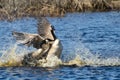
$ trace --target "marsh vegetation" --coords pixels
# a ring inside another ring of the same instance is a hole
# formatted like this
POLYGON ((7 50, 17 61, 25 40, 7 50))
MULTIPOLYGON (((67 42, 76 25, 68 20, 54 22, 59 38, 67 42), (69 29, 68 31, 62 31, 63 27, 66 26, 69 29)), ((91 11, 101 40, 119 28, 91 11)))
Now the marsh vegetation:
POLYGON ((0 0, 0 17, 1 21, 3 19, 13 19, 17 17, 32 16, 36 17, 41 16, 64 16, 65 13, 70 12, 81 12, 92 11, 90 12, 99 11, 105 11, 116 10, 120 10, 120 1, 118 0, 0 0))

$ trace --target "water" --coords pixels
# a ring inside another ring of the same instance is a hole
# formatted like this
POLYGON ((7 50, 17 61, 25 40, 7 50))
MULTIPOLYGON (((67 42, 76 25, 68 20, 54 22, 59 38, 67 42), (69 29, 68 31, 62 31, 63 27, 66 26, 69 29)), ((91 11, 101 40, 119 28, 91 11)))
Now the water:
POLYGON ((12 68, 14 67, 11 67, 7 68, 1 68, 0 71, 2 73, 0 77, 1 80, 7 80, 5 79, 10 80, 119 80, 120 78, 119 79, 120 73, 120 68, 118 67, 62 67, 55 69, 38 68, 24 67, 19 67, 15 68, 17 67, 12 68))
MULTIPOLYGON (((65 17, 59 18, 58 17, 54 18, 48 17, 48 20, 54 25, 56 30, 56 34, 58 37, 62 42, 64 48, 62 54, 61 58, 63 62, 65 62, 74 59, 78 54, 80 59, 86 63, 86 66, 78 67, 73 66, 65 67, 65 66, 54 68, 50 68, 30 67, 1 67, 0 70, 1 73, 0 78, 2 80, 6 80, 4 79, 11 80, 20 80, 18 79, 25 80, 76 80, 81 80, 79 79, 86 80, 120 80, 120 43, 119 45, 120 39, 120 13, 118 12, 103 12, 99 13, 95 12, 97 13, 77 13, 67 14, 65 17)), ((1 55, 5 54, 9 54, 13 56, 10 56, 1 58, 1 60, 10 60, 17 57, 14 56, 21 54, 29 52, 35 49, 31 48, 28 48, 21 45, 20 45, 16 47, 16 43, 11 34, 11 31, 18 31, 23 32, 36 33, 37 31, 37 27, 36 20, 32 18, 25 18, 25 19, 13 21, 14 22, 1 21, 0 24, 0 37, 1 35, 0 42, 0 53, 1 55)))

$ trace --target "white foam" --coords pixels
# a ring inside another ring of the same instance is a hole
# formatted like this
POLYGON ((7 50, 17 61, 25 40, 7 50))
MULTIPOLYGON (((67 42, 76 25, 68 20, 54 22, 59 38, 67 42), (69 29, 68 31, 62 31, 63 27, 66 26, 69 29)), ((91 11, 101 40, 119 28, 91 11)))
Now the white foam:
POLYGON ((95 54, 91 53, 89 49, 87 48, 81 43, 79 48, 76 49, 76 54, 80 56, 80 59, 86 63, 86 65, 95 66, 120 66, 120 58, 118 57, 110 57, 102 58, 99 54, 95 54))
MULTIPOLYGON (((71 65, 69 63, 71 63, 71 60, 72 62, 71 66, 72 65, 75 64, 79 65, 80 63, 80 65, 84 64, 82 65, 97 66, 120 66, 120 58, 118 57, 111 57, 101 58, 99 54, 92 54, 88 48, 87 48, 81 43, 82 44, 78 47, 77 47, 75 51, 77 52, 73 53, 74 55, 75 53, 77 57, 79 54, 79 58, 78 56, 76 60, 76 58, 72 60, 71 59, 70 62, 67 64, 71 65)), ((28 50, 25 48, 26 49, 22 48, 21 47, 19 54, 17 53, 17 49, 18 49, 20 48, 16 45, 18 44, 14 44, 11 48, 10 46, 10 49, 4 51, 0 51, 1 54, 2 52, 2 56, 0 58, 0 66, 20 66, 20 63, 19 62, 23 59, 23 55, 28 53, 28 50)), ((42 64, 40 60, 39 62, 38 60, 39 64, 38 66, 43 67, 53 67, 58 66, 63 64, 61 59, 59 59, 55 56, 51 57, 49 60, 45 61, 47 60, 42 60, 42 64)), ((68 58, 70 57, 69 55, 68 58)))

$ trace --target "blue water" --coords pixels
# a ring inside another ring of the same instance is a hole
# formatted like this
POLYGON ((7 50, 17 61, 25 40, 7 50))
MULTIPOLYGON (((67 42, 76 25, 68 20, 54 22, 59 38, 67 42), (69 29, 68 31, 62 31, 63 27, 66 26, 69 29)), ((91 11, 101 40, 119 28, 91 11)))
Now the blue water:
MULTIPOLYGON (((64 66, 53 69, 49 68, 31 67, 1 67, 0 70, 0 79, 3 80, 20 80, 18 79, 25 80, 120 80, 120 29, 120 13, 118 12, 98 12, 94 13, 78 13, 66 14, 66 16, 61 18, 57 17, 54 18, 48 17, 48 20, 55 26, 56 32, 57 37, 62 41, 63 47, 63 51, 61 57, 62 61, 68 61, 72 59, 77 55, 80 55, 80 58, 85 61, 88 65, 87 66, 79 67, 64 67, 64 66)), ((11 22, 4 21, 0 21, 0 52, 2 55, 2 51, 8 50, 11 45, 16 44, 16 43, 11 34, 11 31, 18 31, 23 32, 36 33, 37 31, 37 22, 35 19, 31 18, 25 18, 23 19, 22 19, 11 22)), ((20 52, 23 47, 24 46, 19 45, 18 49, 16 51, 20 52)))
POLYGON ((1 68, 0 71, 2 74, 0 75, 0 79, 3 80, 120 80, 119 75, 120 77, 120 68, 118 67, 61 67, 56 69, 52 69, 38 68, 23 67, 19 67, 15 68, 17 67, 12 68, 14 67, 11 67, 7 68, 1 68))

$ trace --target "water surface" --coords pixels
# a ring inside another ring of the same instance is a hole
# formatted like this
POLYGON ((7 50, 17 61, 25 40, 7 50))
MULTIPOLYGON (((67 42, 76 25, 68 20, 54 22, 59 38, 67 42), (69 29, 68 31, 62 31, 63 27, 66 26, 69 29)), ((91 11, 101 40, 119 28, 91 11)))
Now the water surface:
MULTIPOLYGON (((63 79, 70 80, 81 80, 79 79, 86 80, 119 80, 120 78, 120 50, 120 13, 118 12, 103 12, 99 13, 95 12, 97 13, 76 13, 68 14, 64 17, 58 18, 59 17, 54 18, 48 17, 48 19, 54 26, 56 30, 56 34, 58 37, 62 42, 64 48, 62 54, 61 59, 64 61, 68 61, 72 59, 77 55, 80 55, 80 59, 86 62, 87 66, 79 67, 60 67, 53 69, 48 68, 32 67, 1 67, 0 70, 1 73, 0 78, 2 80, 8 79, 9 80, 20 80, 18 79, 27 80, 65 80, 63 79)), ((11 34, 11 31, 18 31, 23 32, 36 33, 37 31, 37 22, 35 19, 31 18, 26 18, 18 20, 12 22, 2 21, 0 21, 0 52, 1 56, 4 52, 8 51, 9 54, 9 49, 12 45, 13 48, 16 43, 11 34)), ((34 50, 33 48, 29 48, 28 52, 26 49, 28 49, 27 48, 21 45, 19 45, 15 52, 19 54, 29 52, 29 50, 34 50)))

